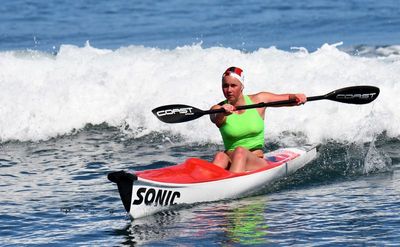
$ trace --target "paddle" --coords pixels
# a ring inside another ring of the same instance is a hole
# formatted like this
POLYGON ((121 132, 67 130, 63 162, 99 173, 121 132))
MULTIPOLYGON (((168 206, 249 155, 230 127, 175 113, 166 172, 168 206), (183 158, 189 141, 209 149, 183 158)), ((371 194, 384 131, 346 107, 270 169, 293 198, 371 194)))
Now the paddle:
MULTIPOLYGON (((351 87, 341 88, 324 95, 307 97, 307 102, 326 99, 338 102, 352 104, 366 104, 371 102, 377 98, 380 92, 379 88, 372 86, 353 86, 351 87)), ((173 104, 158 107, 152 110, 153 114, 160 120, 166 123, 179 123, 194 120, 204 115, 224 112, 224 109, 207 110, 205 111, 199 109, 191 106, 180 104, 173 104)), ((280 101, 264 103, 264 102, 256 104, 235 107, 238 110, 263 107, 282 106, 294 103, 294 100, 283 100, 285 101, 280 101)))

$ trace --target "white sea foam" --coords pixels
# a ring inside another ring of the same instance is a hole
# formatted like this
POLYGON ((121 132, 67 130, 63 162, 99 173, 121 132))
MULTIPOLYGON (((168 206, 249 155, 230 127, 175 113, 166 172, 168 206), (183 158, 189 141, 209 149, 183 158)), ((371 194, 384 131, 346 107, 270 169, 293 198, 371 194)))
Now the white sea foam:
POLYGON ((273 47, 248 53, 224 47, 203 48, 199 45, 181 47, 171 50, 134 46, 124 47, 117 50, 96 49, 87 43, 84 47, 63 45, 55 56, 35 51, 13 52, 0 52, 0 141, 15 140, 41 140, 68 133, 75 129, 80 129, 88 123, 97 124, 104 122, 114 126, 129 125, 135 135, 143 135, 153 131, 171 131, 185 136, 194 141, 210 141, 221 142, 218 130, 211 124, 206 116, 194 121, 180 124, 166 124, 161 122, 152 115, 151 109, 161 105, 179 103, 192 105, 202 109, 207 109, 213 104, 223 99, 220 84, 221 73, 230 65, 241 66, 245 71, 245 93, 251 94, 260 91, 268 91, 277 93, 296 92, 304 92, 307 96, 324 94, 338 88, 355 85, 376 85, 382 90, 379 98, 371 104, 358 106, 327 101, 311 102, 299 107, 268 109, 266 117, 266 135, 275 139, 284 131, 302 132, 312 141, 319 141, 325 138, 351 140, 355 138, 364 139, 386 130, 388 135, 396 137, 400 135, 400 114, 398 110, 400 103, 400 85, 398 81, 400 77, 400 59, 393 56, 385 57, 364 57, 352 56, 340 50, 334 45, 324 45, 315 52, 309 53, 305 48, 288 51, 279 50, 273 47))

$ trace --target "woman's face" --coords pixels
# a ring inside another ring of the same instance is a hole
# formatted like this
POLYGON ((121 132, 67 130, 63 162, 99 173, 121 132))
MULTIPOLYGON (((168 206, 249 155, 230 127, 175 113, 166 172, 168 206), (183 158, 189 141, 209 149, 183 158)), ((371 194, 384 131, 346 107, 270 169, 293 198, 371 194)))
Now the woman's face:
POLYGON ((241 82, 236 78, 231 76, 225 76, 223 79, 222 83, 222 87, 223 93, 225 97, 230 104, 235 104, 238 100, 240 96, 242 93, 243 86, 241 82))

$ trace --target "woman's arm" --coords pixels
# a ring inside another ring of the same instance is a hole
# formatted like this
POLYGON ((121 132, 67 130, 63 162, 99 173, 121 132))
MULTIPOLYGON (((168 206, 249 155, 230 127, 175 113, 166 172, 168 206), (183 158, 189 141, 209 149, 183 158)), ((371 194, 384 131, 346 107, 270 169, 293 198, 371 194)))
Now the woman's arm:
POLYGON ((257 103, 263 102, 265 103, 279 101, 291 100, 295 102, 284 106, 292 106, 304 104, 307 100, 307 97, 303 94, 299 93, 293 94, 277 94, 266 92, 260 92, 260 93, 253 95, 254 99, 258 102, 257 103))

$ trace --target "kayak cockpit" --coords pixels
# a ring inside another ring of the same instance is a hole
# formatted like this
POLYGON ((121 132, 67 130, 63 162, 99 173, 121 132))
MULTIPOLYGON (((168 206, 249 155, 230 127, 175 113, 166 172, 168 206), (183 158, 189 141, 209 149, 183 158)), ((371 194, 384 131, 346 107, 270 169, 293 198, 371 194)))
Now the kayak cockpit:
POLYGON ((269 169, 281 165, 290 160, 298 156, 298 154, 286 151, 285 153, 281 153, 271 156, 265 157, 267 165, 264 167, 254 171, 241 173, 233 173, 204 160, 196 158, 189 158, 184 163, 169 167, 158 169, 134 172, 140 178, 158 182, 185 184, 206 182, 241 176, 251 174, 269 169))

